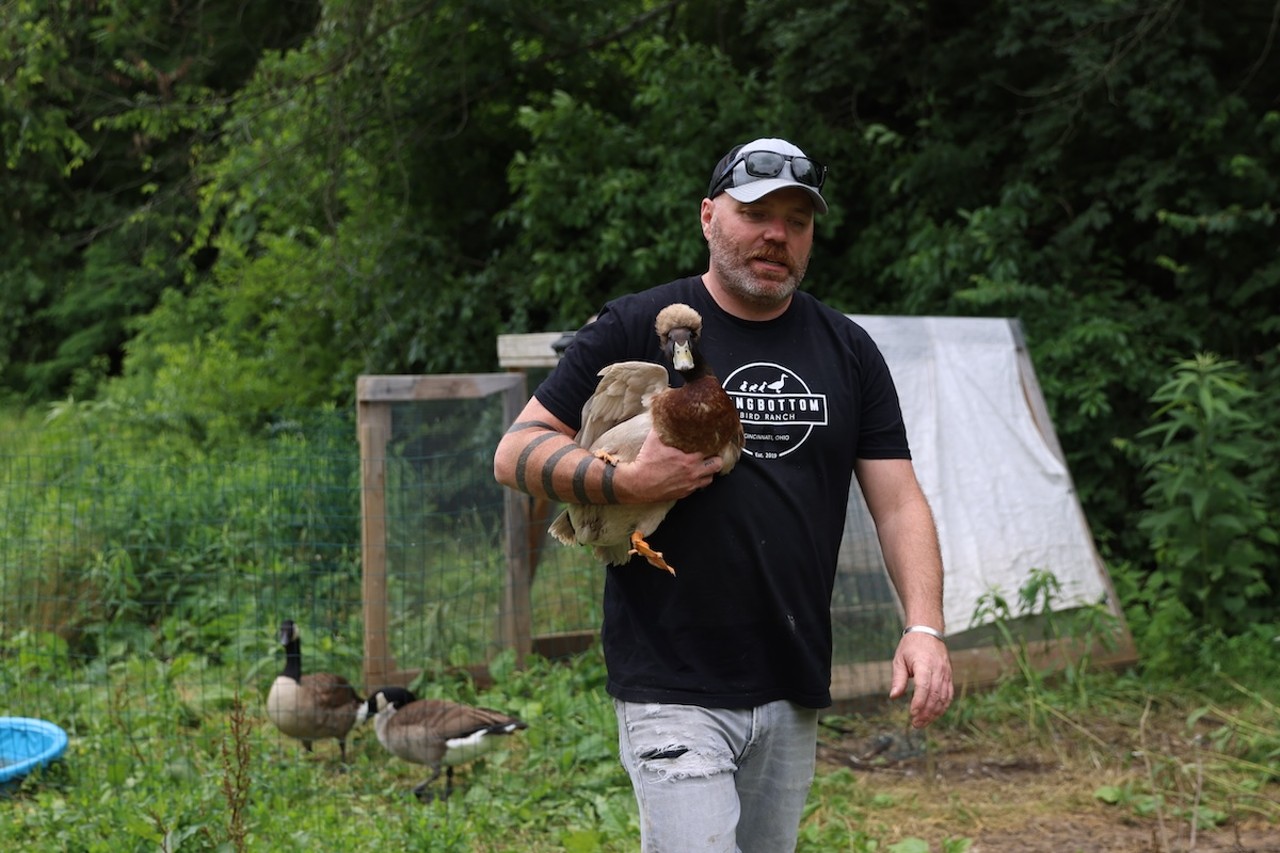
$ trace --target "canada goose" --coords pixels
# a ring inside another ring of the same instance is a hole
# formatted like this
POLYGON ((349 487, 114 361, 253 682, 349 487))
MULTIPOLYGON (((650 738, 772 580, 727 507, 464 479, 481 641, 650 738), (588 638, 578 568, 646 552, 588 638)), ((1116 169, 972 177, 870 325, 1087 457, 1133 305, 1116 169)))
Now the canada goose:
POLYGON ((302 674, 301 639, 298 627, 292 620, 285 619, 280 626, 278 638, 286 653, 284 669, 271 686, 267 701, 267 716, 283 734, 300 740, 308 751, 312 751, 312 741, 330 738, 338 740, 343 764, 347 761, 346 738, 356 721, 359 709, 363 707, 363 702, 347 679, 335 674, 324 672, 302 674))
MULTIPOLYGON (((699 345, 703 320, 695 308, 677 302, 661 309, 654 324, 664 355, 684 380, 682 387, 670 388, 665 366, 643 361, 621 361, 602 368, 596 391, 583 407, 581 427, 575 441, 611 465, 634 460, 651 428, 657 431, 663 442, 686 452, 722 458, 721 475, 728 475, 739 459, 744 442, 744 433, 737 409, 704 358, 699 345)), ((675 575, 674 568, 644 540, 656 530, 676 501, 645 504, 569 504, 552 523, 548 530, 561 544, 593 546, 595 555, 610 565, 625 565, 634 554, 642 555, 651 565, 675 575)))
POLYGON ((361 709, 360 721, 373 715, 378 740, 391 753, 408 762, 426 765, 432 769, 431 776, 412 790, 423 803, 434 798, 427 788, 440 775, 442 766, 446 768, 446 788, 440 799, 446 799, 452 792, 454 767, 471 761, 491 751, 510 735, 529 726, 524 722, 501 712, 443 700, 417 699, 411 691, 400 687, 383 687, 375 692, 361 709))

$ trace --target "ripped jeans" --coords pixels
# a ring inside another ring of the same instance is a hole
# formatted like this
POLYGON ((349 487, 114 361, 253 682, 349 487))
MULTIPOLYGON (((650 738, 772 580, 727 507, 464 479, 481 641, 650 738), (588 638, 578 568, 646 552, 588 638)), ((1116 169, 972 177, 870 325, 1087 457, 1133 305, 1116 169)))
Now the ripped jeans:
POLYGON ((814 776, 818 711, 781 700, 751 709, 717 709, 686 705, 637 703, 615 700, 621 761, 630 776, 639 808, 644 853, 789 853, 795 849, 804 804, 814 776))

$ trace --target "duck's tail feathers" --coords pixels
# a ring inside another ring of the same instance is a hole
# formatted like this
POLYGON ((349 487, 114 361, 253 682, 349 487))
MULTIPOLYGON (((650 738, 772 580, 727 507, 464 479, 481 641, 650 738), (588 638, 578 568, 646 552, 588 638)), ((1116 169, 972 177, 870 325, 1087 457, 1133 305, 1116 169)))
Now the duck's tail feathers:
POLYGON ((554 519, 548 529, 549 533, 557 540, 563 544, 568 545, 574 545, 578 544, 575 530, 566 509, 554 519))

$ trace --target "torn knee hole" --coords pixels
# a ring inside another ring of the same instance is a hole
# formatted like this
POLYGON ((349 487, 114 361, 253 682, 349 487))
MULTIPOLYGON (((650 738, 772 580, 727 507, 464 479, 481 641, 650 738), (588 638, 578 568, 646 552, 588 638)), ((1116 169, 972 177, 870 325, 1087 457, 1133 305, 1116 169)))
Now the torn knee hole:
POLYGON ((672 781, 694 778, 706 778, 725 772, 732 772, 736 769, 730 755, 719 751, 705 752, 682 745, 670 745, 637 751, 636 756, 641 768, 661 780, 672 781))
POLYGON ((657 760, 678 758, 688 752, 688 747, 682 746, 674 746, 663 748, 656 748, 638 753, 637 757, 642 760, 657 760))

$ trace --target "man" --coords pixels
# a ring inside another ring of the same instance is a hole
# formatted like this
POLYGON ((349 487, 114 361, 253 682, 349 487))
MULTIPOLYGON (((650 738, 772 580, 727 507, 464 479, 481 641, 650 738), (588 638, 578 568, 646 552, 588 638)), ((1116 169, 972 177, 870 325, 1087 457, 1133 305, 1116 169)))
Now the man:
POLYGON ((502 484, 557 501, 568 494, 583 503, 679 501, 648 541, 681 569, 675 579, 640 560, 607 569, 602 637, 619 726, 621 757, 636 790, 644 851, 793 851, 802 810, 814 773, 818 709, 830 706, 831 635, 830 602, 851 477, 857 475, 908 624, 894 657, 890 697, 901 697, 912 678, 911 724, 922 728, 946 711, 953 694, 950 660, 943 640, 942 565, 932 516, 914 473, 895 389, 879 351, 861 327, 798 289, 811 254, 815 215, 828 212, 821 192, 826 170, 785 139, 759 139, 731 150, 716 166, 700 214, 711 261, 707 272, 616 299, 577 334, 554 372, 538 389, 496 450, 495 475, 502 484), (626 359, 662 361, 653 327, 656 312, 671 302, 686 302, 703 315, 702 350, 740 410, 746 435, 743 457, 729 476, 716 478, 721 462, 667 447, 651 432, 635 461, 618 464, 606 483, 604 465, 572 442, 600 367, 626 359))

